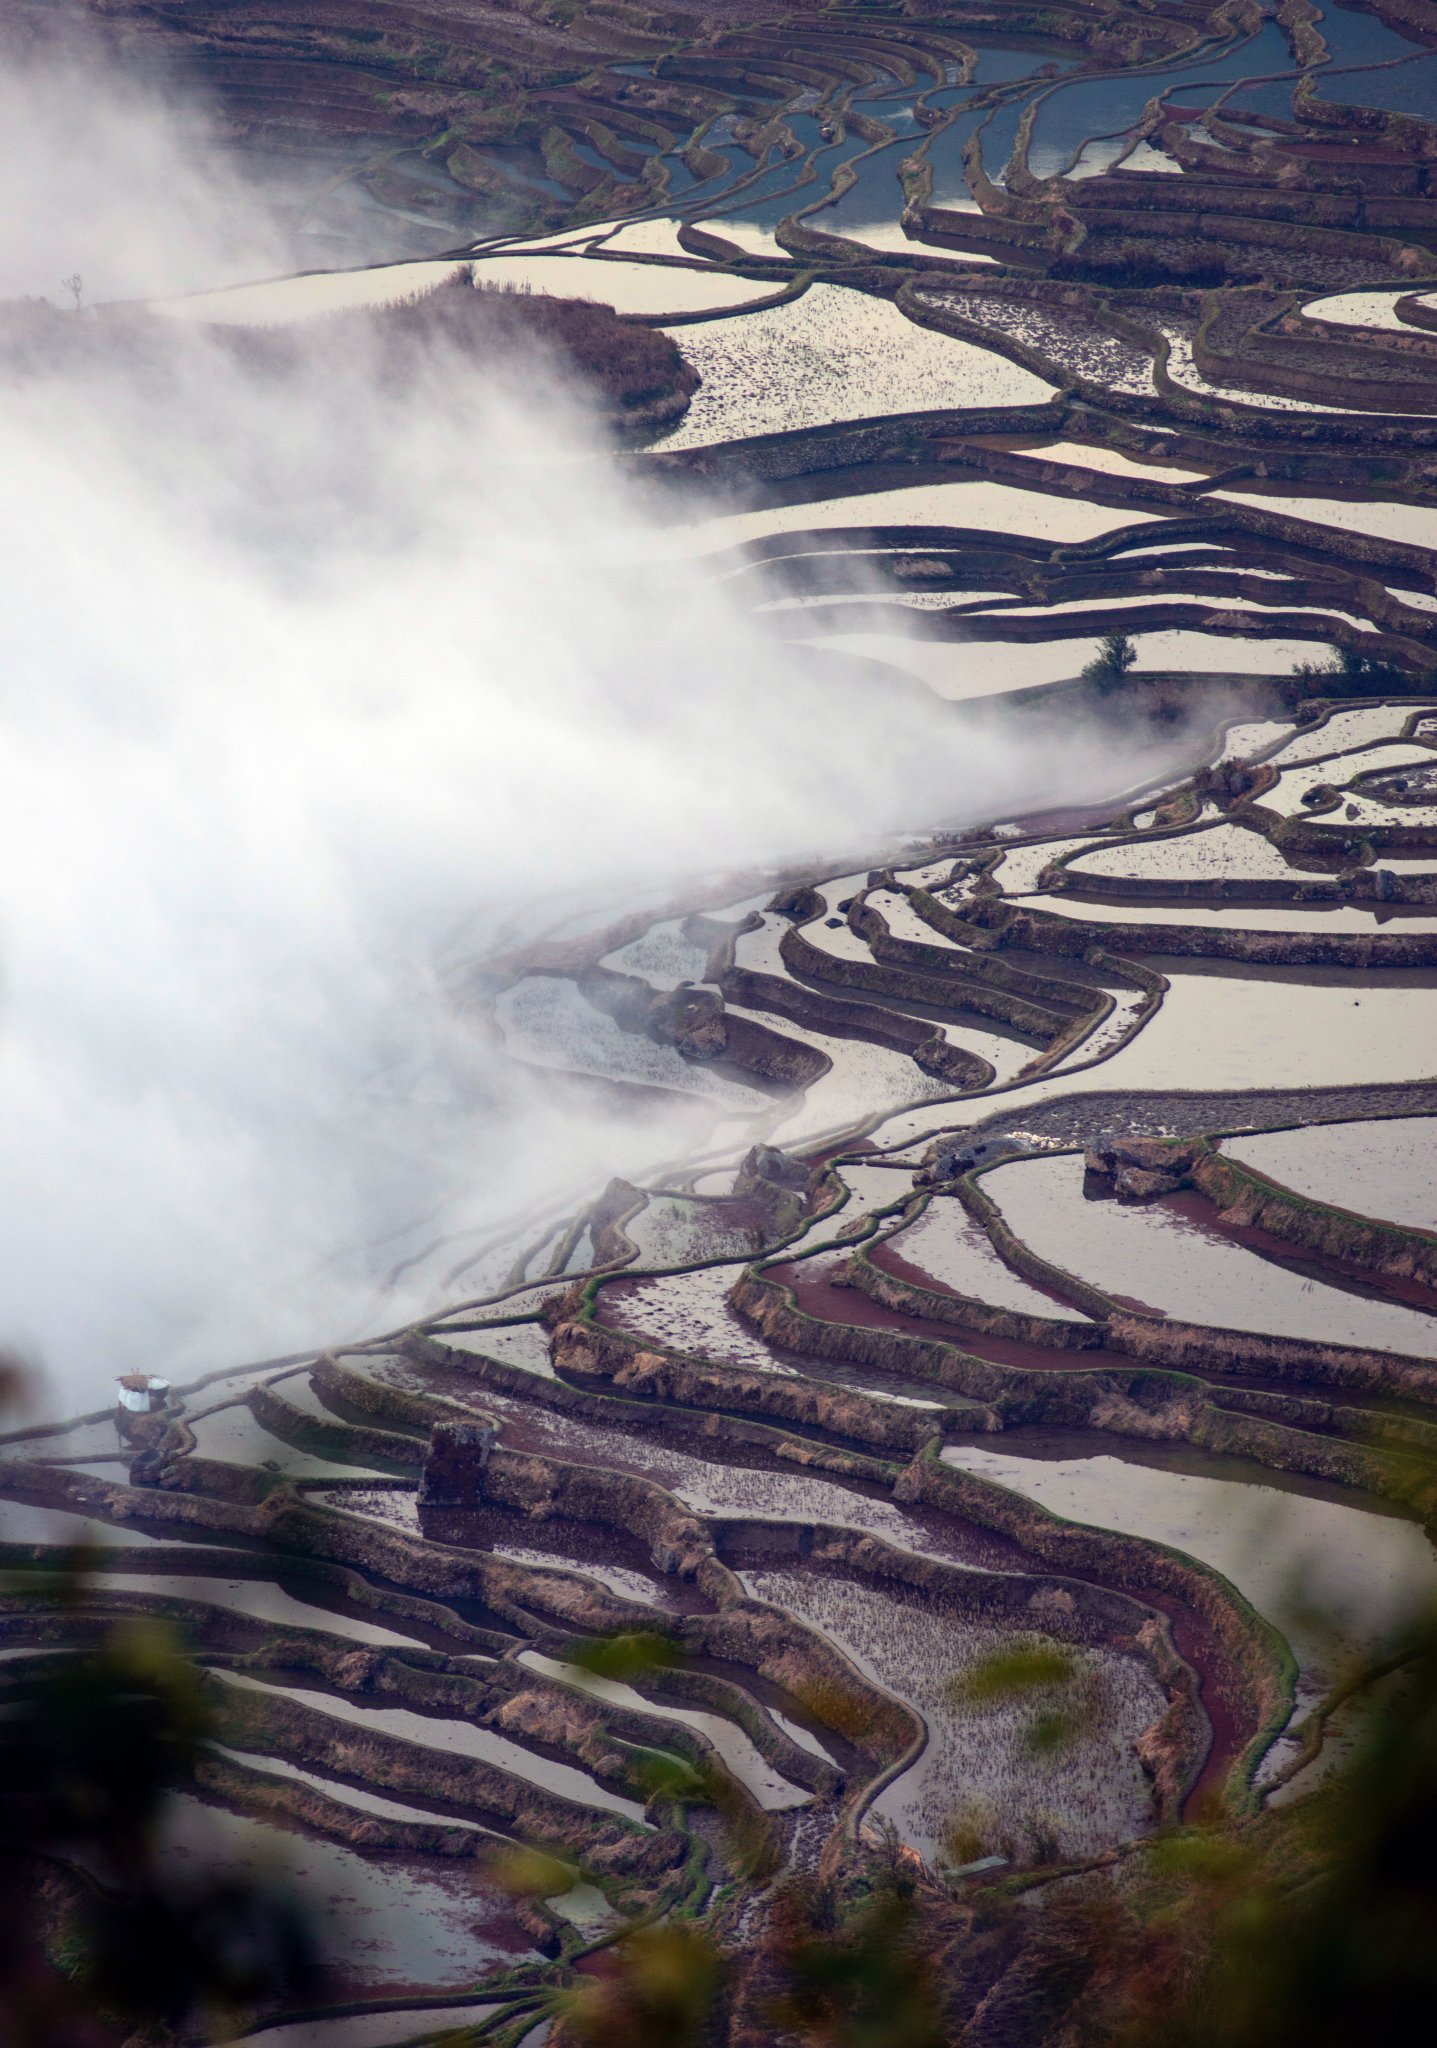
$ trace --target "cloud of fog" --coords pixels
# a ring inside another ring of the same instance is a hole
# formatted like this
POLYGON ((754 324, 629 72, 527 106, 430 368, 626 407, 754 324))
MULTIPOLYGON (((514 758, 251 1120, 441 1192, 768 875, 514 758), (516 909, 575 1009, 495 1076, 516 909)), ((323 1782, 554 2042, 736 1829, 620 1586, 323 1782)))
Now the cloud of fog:
POLYGON ((188 292, 284 269, 285 235, 249 200, 199 108, 164 104, 111 61, 99 83, 96 58, 73 54, 29 60, 11 48, 0 66, 0 188, 7 196, 0 246, 0 298, 29 294, 69 304, 61 280, 79 272, 87 303, 188 292))
MULTIPOLYGON (((695 875, 873 840, 892 826, 989 815, 1034 789, 1034 770, 918 692, 881 703, 839 667, 825 681, 692 567, 645 563, 646 503, 603 459, 599 430, 542 360, 506 368, 439 361, 425 390, 388 390, 352 353, 299 381, 255 378, 198 333, 161 377, 107 369, 0 385, 3 553, 10 595, 0 621, 0 1297, 0 1336, 41 1354, 67 1407, 104 1400, 112 1373, 145 1365, 183 1375, 345 1334, 376 1313, 373 1283, 418 1217, 451 1234, 682 1148, 688 1112, 642 1126, 594 1109, 512 1062, 446 999, 435 961, 494 940, 518 906, 534 930, 583 894, 621 906, 695 875)), ((60 85, 11 97, 0 123, 16 167, 0 269, 15 288, 78 266, 121 296, 155 288, 196 281, 214 213, 240 201, 191 169, 192 144, 161 111, 79 89, 68 77, 66 135, 83 143, 57 187, 42 139, 60 85)), ((264 246, 266 223, 226 217, 229 246, 264 246)), ((389 1321, 417 1306, 398 1293, 389 1321)))

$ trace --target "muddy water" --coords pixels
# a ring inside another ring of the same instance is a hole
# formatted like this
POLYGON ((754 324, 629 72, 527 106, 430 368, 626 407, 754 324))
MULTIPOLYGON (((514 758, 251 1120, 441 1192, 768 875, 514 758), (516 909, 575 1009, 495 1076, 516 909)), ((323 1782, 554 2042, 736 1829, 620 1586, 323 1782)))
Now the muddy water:
POLYGON ((681 424, 659 444, 665 448, 691 446, 866 417, 928 408, 1045 403, 1053 388, 1028 371, 980 347, 915 325, 890 303, 819 284, 791 303, 711 326, 686 327, 674 336, 704 381, 681 424))
MULTIPOLYGON (((504 1901, 486 1887, 478 1867, 469 1861, 387 1857, 375 1860, 291 1826, 236 1816, 183 1794, 173 1795, 162 1826, 159 1848, 165 1864, 196 1877, 229 1874, 252 1882, 260 1878, 297 1901, 324 1966, 331 1975, 331 1997, 470 1988, 487 1970, 533 1956, 529 1938, 514 1922, 504 1901)), ((390 2015, 388 2040, 405 2027, 390 2015)), ((266 2032, 257 2038, 268 2047, 272 2037, 266 2032)))
POLYGON ((114 1419, 107 1415, 104 1420, 53 1434, 0 1439, 0 1460, 70 1461, 115 1455, 133 1455, 122 1445, 114 1419))
POLYGON ((179 319, 228 324, 262 324, 307 318, 357 307, 390 305, 432 289, 456 274, 457 265, 452 260, 394 264, 350 271, 321 272, 156 302, 150 310, 179 319))
MULTIPOLYGON (((898 1331, 948 1344, 960 1343, 953 1325, 893 1310, 850 1287, 844 1276, 848 1256, 840 1252, 792 1264, 775 1264, 766 1269, 766 1277, 792 1291, 802 1312, 816 1320, 868 1328, 898 1331)), ((866 1369, 877 1382, 885 1377, 877 1367, 866 1369)))
POLYGON ((1078 855, 1067 867, 1076 888, 1085 875, 1152 880, 1274 879, 1292 881, 1301 878, 1301 869, 1289 864, 1261 834, 1230 824, 1217 824, 1174 837, 1122 842, 1078 855))
POLYGON ((1437 1232, 1437 1119, 1409 1118, 1322 1126, 1223 1140, 1222 1151, 1311 1199, 1425 1231, 1437 1232))
POLYGON ((1114 1009, 1091 1028, 1085 1037, 1057 1065, 1054 1071, 1072 1072, 1076 1068, 1105 1059, 1126 1040, 1129 1034, 1139 1027, 1147 996, 1142 990, 1115 991, 1114 1009))
POLYGON ((548 976, 529 977, 503 992, 497 1000, 494 1013, 510 1056, 528 1064, 712 1097, 733 1109, 757 1110, 768 1106, 771 1098, 713 1069, 684 1060, 676 1049, 621 1030, 611 1017, 587 1004, 572 981, 548 976))
POLYGON ((1044 840, 1031 845, 1016 846, 1006 850, 995 872, 995 878, 1005 895, 1022 895, 1037 889, 1042 870, 1062 855, 1093 845, 1091 838, 1086 837, 1044 840))
POLYGON ((1415 1522, 1279 1487, 1166 1470, 1107 1455, 1031 1458, 965 1444, 945 1447, 944 1460, 1022 1493, 1069 1519, 1169 1543, 1220 1570, 1289 1639, 1302 1670, 1305 1696, 1318 1696, 1343 1675, 1352 1659, 1374 1660, 1419 1604, 1437 1597, 1437 1557, 1430 1540, 1415 1522))
POLYGON ((446 2007, 420 2006, 407 2011, 391 2009, 381 2013, 353 2014, 328 2019, 300 2021, 240 2037, 255 2048, 390 2048, 399 2037, 414 2038, 477 2027, 502 2008, 499 2003, 478 2003, 446 2007))
POLYGON ((1229 761, 1239 757, 1248 760, 1260 760, 1292 736, 1293 728, 1290 720, 1243 722, 1228 727, 1218 761, 1229 761))
POLYGON ((83 1544, 87 1547, 140 1546, 176 1541, 174 1535, 150 1534, 127 1523, 112 1523, 98 1519, 88 1519, 72 1511, 0 1499, 0 1542, 72 1547, 83 1544))
MULTIPOLYGON (((626 1472, 654 1481, 697 1513, 728 1518, 835 1524, 868 1530, 903 1548, 987 1569, 1036 1569, 1020 1550, 943 1513, 897 1506, 880 1487, 866 1482, 845 1483, 782 1466, 755 1448, 704 1436, 700 1456, 666 1432, 600 1427, 557 1414, 541 1414, 498 1400, 493 1409, 504 1423, 504 1442, 510 1442, 509 1415, 530 1431, 532 1445, 560 1458, 626 1472)), ((572 1562, 576 1568, 597 1573, 592 1541, 585 1555, 559 1554, 566 1524, 559 1517, 542 1527, 543 1539, 556 1547, 544 1554, 548 1562, 572 1562)), ((621 1535, 605 1529, 600 1540, 607 1560, 623 1556, 621 1535)), ((658 1581, 665 1599, 693 1592, 674 1580, 658 1581)), ((530 1547, 542 1532, 528 1523, 530 1547)))
MULTIPOLYGON (((837 497, 714 516, 671 531, 667 544, 677 553, 707 553, 768 535, 840 527, 913 524, 980 527, 1062 543, 1090 539, 1161 515, 1115 513, 1113 509, 1079 502, 1060 502, 1045 493, 1025 491, 1015 486, 976 481, 904 486, 854 497, 837 497)), ((1012 663, 1010 688, 1037 679, 1022 671, 1028 655, 1053 652, 1010 646, 994 649, 994 658, 1012 663)), ((976 659, 984 650, 972 645, 959 649, 963 661, 976 659)), ((1057 672, 1066 675, 1076 673, 1072 666, 1057 672)))
POLYGON ((237 1405, 192 1423, 198 1456, 236 1463, 265 1466, 278 1470, 292 1478, 331 1478, 341 1463, 345 1470, 373 1472, 373 1468, 312 1455, 300 1450, 264 1429, 246 1406, 237 1405))
MULTIPOLYGON (((211 1746, 219 1755, 256 1770, 265 1772, 311 1787, 340 1803, 360 1811, 398 1822, 434 1825, 435 1813, 406 1805, 374 1793, 301 1768, 283 1759, 245 1752, 215 1742, 211 1746)), ((487 1832, 470 1823, 448 1818, 444 1824, 477 1836, 487 1832)))
POLYGON ((726 1013, 780 1031, 784 1037, 819 1050, 831 1061, 831 1070, 807 1087, 803 1109, 783 1120, 783 1145, 788 1148, 801 1143, 808 1134, 818 1135, 844 1125, 856 1125, 875 1110, 935 1099, 949 1092, 948 1085, 924 1072, 906 1054, 860 1040, 830 1035, 764 1011, 748 1011, 730 1002, 726 1013))
POLYGON ((1210 1230, 1165 1199, 1139 1206, 1086 1198, 1081 1154, 1007 1164, 983 1176, 985 1187, 1018 1237, 1037 1253, 1121 1299, 1186 1321, 1401 1352, 1420 1357, 1437 1357, 1437 1318, 1395 1303, 1368 1300, 1272 1264, 1210 1230))
POLYGON ((1395 310, 1397 300, 1409 289, 1405 285, 1382 290, 1353 291, 1307 303, 1304 308, 1304 317, 1363 327, 1389 329, 1410 337, 1413 331, 1409 324, 1399 319, 1395 310))
MULTIPOLYGON (((649 1289, 668 1282, 619 1282, 604 1290, 600 1320, 614 1328, 638 1329, 657 1343, 670 1344, 716 1362, 814 1379, 832 1385, 847 1386, 911 1405, 940 1406, 947 1398, 929 1385, 844 1362, 809 1356, 769 1344, 756 1329, 739 1317, 726 1297, 741 1267, 710 1269, 724 1276, 723 1319, 707 1325, 694 1342, 684 1335, 684 1307, 669 1317, 652 1300, 649 1289), (627 1307, 636 1302, 643 1320, 638 1326, 628 1320, 627 1307)), ((825 1256, 798 1268, 816 1284, 829 1281, 846 1261, 847 1253, 825 1256)), ((698 1276, 674 1276, 675 1281, 698 1276)))
POLYGON ((1184 1190, 1163 1198, 1164 1206, 1196 1229, 1212 1237, 1238 1245, 1269 1262, 1348 1293, 1385 1303, 1405 1305, 1430 1317, 1437 1313, 1437 1291, 1419 1280, 1397 1275, 1376 1275, 1352 1259, 1314 1252, 1293 1245, 1263 1228, 1231 1220, 1196 1190, 1184 1190))
POLYGON ((1370 934, 1379 930, 1395 934, 1437 932, 1437 917, 1395 908, 1313 903, 1273 906, 1232 903, 1202 904, 1174 898, 1164 904, 1112 902, 1081 899, 1064 892, 1030 898, 1031 907, 1067 918, 1120 927, 1107 944, 1122 950, 1121 926, 1151 923, 1214 929, 1267 931, 1370 934))
POLYGON ((316 1504, 342 1512, 382 1521, 418 1534, 419 1524, 416 1493, 384 1490, 337 1490, 305 1489, 306 1498, 316 1504))
MULTIPOLYGON (((848 1227, 855 1226, 864 1213, 881 1209, 911 1197, 912 1191, 905 1174, 885 1164, 845 1161, 836 1170, 843 1183, 850 1191, 851 1199, 832 1220, 833 1228, 831 1234, 837 1236, 848 1227)), ((952 1110, 946 1107, 932 1112, 928 1122, 946 1121, 952 1110)))
POLYGON ((412 1648, 416 1638, 359 1618, 346 1616, 303 1602, 270 1582, 193 1576, 112 1573, 105 1576, 104 1588, 173 1599, 194 1601, 216 1606, 245 1617, 346 1636, 373 1645, 412 1648))
MULTIPOLYGON (((1381 739, 1398 737, 1411 714, 1411 707, 1379 705, 1335 713, 1319 727, 1296 733, 1274 758, 1279 766, 1315 759, 1381 739)), ((1369 507, 1350 509, 1372 513, 1389 508, 1369 507)), ((1323 516, 1314 512, 1310 517, 1323 516)))
MULTIPOLYGON (((1371 771, 1433 766, 1435 757, 1429 749, 1404 742, 1378 744, 1319 763, 1305 763, 1283 769, 1276 787, 1263 793, 1260 802, 1264 808, 1290 815, 1304 812, 1303 796, 1323 783, 1341 789, 1357 775, 1371 771)), ((1366 803, 1359 797, 1349 799, 1381 822, 1420 822, 1420 808, 1404 806, 1400 811, 1384 804, 1366 803)), ((1325 813, 1322 823, 1353 822, 1343 813, 1325 813)))
MULTIPOLYGON (((443 1332, 442 1340, 453 1349, 472 1352, 520 1367, 541 1377, 553 1377, 548 1348, 548 1332, 539 1323, 527 1322, 505 1326, 490 1326, 476 1330, 443 1332)), ((558 1291, 560 1283, 556 1279, 549 1292, 558 1291)))
POLYGON ((574 1524, 569 1541, 565 1540, 566 1531, 555 1532, 551 1547, 546 1550, 500 1537, 491 1546, 494 1555, 541 1567, 577 1569, 623 1599, 642 1601, 670 1612, 709 1611, 709 1603, 683 1582, 667 1581, 656 1569, 634 1569, 595 1554, 597 1550, 619 1548, 627 1554, 643 1547, 625 1539, 607 1526, 574 1524))
POLYGON ((955 1617, 838 1576, 808 1572, 749 1571, 742 1575, 752 1593, 798 1614, 836 1642, 873 1681, 920 1712, 931 1736, 919 1760, 875 1798, 874 1811, 891 1817, 928 1862, 941 1853, 945 1831, 955 1818, 966 1819, 983 1834, 983 1851, 1025 1860, 1041 1853, 1042 1838, 1055 1839, 1058 1855, 1075 1858, 1147 1830, 1154 1823, 1150 1793, 1132 1746, 1136 1736, 1163 1712, 1167 1700, 1148 1669, 1136 1660, 1098 1651, 1076 1651, 1072 1699, 1092 1717, 1073 1747, 1041 1759, 1025 1755, 1024 1742, 1033 1709, 1029 1702, 997 1706, 981 1713, 954 1706, 945 1695, 948 1682, 1013 1641, 1012 1634, 955 1617))
MULTIPOLYGON (((493 288, 512 287, 613 305, 619 312, 651 315, 738 304, 772 294, 773 284, 684 268, 608 261, 556 253, 547 255, 503 255, 483 258, 476 267, 476 283, 493 288)), ((316 273, 159 302, 151 310, 180 319, 246 325, 294 321, 358 307, 391 304, 426 292, 457 273, 452 260, 388 265, 366 270, 316 273)))
POLYGON ((705 977, 708 961, 708 950, 685 939, 682 930, 684 919, 676 918, 654 924, 641 936, 602 958, 600 966, 611 971, 642 976, 655 989, 672 990, 682 982, 701 982, 705 977))
POLYGON ((720 1206, 675 1195, 655 1193, 642 1213, 625 1224, 626 1235, 638 1246, 637 1267, 644 1268, 680 1265, 711 1258, 735 1259, 750 1255, 762 1242, 762 1213, 739 1205, 720 1206))
MULTIPOLYGON (((769 1268, 773 1276, 794 1289, 801 1310, 818 1320, 893 1331, 950 1345, 971 1355, 1030 1371, 1090 1371, 1113 1362, 1113 1355, 1103 1350, 1058 1350, 890 1309, 842 1282, 842 1256, 793 1266, 769 1268)), ((909 1382, 875 1367, 845 1367, 820 1358, 810 1362, 810 1373, 889 1395, 890 1386, 911 1391, 929 1384, 921 1381, 909 1382)), ((970 1408, 976 1426, 983 1427, 984 1405, 944 1389, 939 1397, 952 1409, 970 1408)), ((1081 1310, 1045 1295, 1045 1313, 1083 1321, 1081 1310)), ((903 1262, 880 1251, 879 1263, 899 1276, 925 1285, 925 1276, 904 1271, 903 1262)))
POLYGON ((656 1342, 700 1357, 766 1371, 790 1373, 795 1369, 776 1355, 734 1309, 728 1297, 744 1266, 736 1263, 642 1280, 622 1280, 605 1286, 599 1298, 599 1319, 611 1327, 651 1338, 656 1342))
POLYGON ((1037 1288, 1007 1267, 997 1256, 985 1232, 954 1198, 935 1197, 919 1220, 886 1242, 872 1257, 886 1270, 919 1279, 919 1283, 973 1297, 991 1305, 1048 1317, 1060 1316, 1072 1320, 1087 1320, 1060 1297, 1037 1288))
MULTIPOLYGON (((1373 1736, 1380 1736, 1381 1722, 1405 1706, 1409 1714, 1420 1709, 1413 1695, 1418 1680, 1410 1669, 1389 1674, 1346 1701, 1326 1723, 1322 1747, 1317 1757, 1284 1784, 1265 1791, 1265 1803, 1276 1807, 1300 1798, 1355 1761, 1373 1736)), ((1273 1748, 1254 1780, 1260 1788, 1268 1785, 1282 1767, 1296 1760, 1302 1751, 1301 1716, 1295 1716, 1288 1733, 1273 1748)))

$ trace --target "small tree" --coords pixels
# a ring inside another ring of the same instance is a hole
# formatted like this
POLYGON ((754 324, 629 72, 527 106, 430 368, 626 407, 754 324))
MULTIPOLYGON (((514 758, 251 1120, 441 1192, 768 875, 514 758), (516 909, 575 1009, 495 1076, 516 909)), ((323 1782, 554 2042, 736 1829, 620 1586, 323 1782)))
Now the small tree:
POLYGON ((1112 631, 1102 637, 1097 654, 1083 667, 1082 674, 1084 678, 1095 683, 1104 694, 1115 688, 1135 665, 1138 657, 1136 644, 1130 637, 1118 631, 1112 631))
POLYGON ((81 274, 77 272, 61 280, 62 288, 73 296, 76 312, 80 309, 83 285, 83 279, 81 274))
POLYGON ((1300 683, 1308 696, 1342 697, 1408 693, 1413 687, 1412 679, 1404 669, 1380 656, 1346 648, 1335 649, 1326 664, 1298 663, 1292 671, 1292 682, 1300 683))

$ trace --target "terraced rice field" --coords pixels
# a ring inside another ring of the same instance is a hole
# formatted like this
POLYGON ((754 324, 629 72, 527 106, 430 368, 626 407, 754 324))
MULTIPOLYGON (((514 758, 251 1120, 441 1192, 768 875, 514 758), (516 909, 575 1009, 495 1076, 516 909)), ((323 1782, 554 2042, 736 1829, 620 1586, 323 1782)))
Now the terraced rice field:
MULTIPOLYGON (((176 1392, 143 1431, 159 1454, 144 1467, 106 1414, 3 1445, 6 1557, 51 1556, 83 1526, 104 1564, 90 1597, 102 1610, 178 1616, 213 1675, 220 1736, 203 1801, 179 1812, 224 1857, 333 1863, 332 1968, 356 2007, 400 1982, 525 1998, 549 1945, 570 1952, 646 1902, 714 1900, 735 1843, 643 1790, 645 1755, 707 1760, 792 1868, 816 1867, 852 1829, 890 1822, 932 1869, 973 1840, 1019 1864, 1085 1856, 1150 1829, 1200 1780, 1249 1807, 1294 1748, 1282 1735, 1356 1659, 1376 1657, 1437 1570, 1428 1537, 1437 1393, 1437 1254, 1424 1201, 1437 1087, 1411 1068, 1433 970, 1429 917, 1376 918, 1377 901, 1277 859, 1263 828, 1218 822, 1159 838, 1096 828, 1029 841, 1019 820, 930 858, 788 886, 764 912, 669 911, 621 941, 592 929, 570 974, 510 980, 546 997, 527 1012, 494 997, 510 1050, 544 1066, 715 1090, 739 1121, 729 1152, 611 1186, 487 1268, 506 1283, 382 1342, 176 1392), (958 1704, 963 1674, 1008 1641, 1072 1645, 1087 1746, 1048 1767, 1027 1757, 1022 1705, 983 1715, 958 1704), (518 1922, 496 1892, 478 1918, 448 1918, 458 1872, 515 1836, 582 1850, 594 1888, 518 1922), (659 1625, 707 1677, 597 1680, 567 1660, 594 1632, 659 1625), (1082 1157, 1145 1138, 1183 1144, 1176 1192, 1124 1202, 1082 1157), (1153 879, 1163 904, 1066 902, 1082 872, 1153 879), (843 1072, 849 1094, 823 1138, 775 1142, 843 1072), (1273 864, 1335 907, 1258 909, 1273 864), (974 1017, 1022 1039, 1023 1086, 988 1059, 974 1017), (463 1449, 454 1420, 496 1433, 477 1496, 463 1449), (1154 1737, 1182 1687, 1197 1707, 1180 1737, 1154 1737), (207 1475, 239 1469, 264 1479, 248 1500, 207 1475), (1221 877, 1223 916, 1180 892, 1221 877), (355 1770, 355 1738, 384 1754, 383 1776, 355 1770), (353 1666, 357 1651, 386 1672, 382 1702, 353 1666), (1088 1530, 1081 1574, 1064 1567, 1073 1524, 1088 1530), (1268 866, 1222 857, 1230 840, 1275 856, 1268 866), (1360 1020, 1342 1037, 1318 1022, 1324 1005, 1360 1020), (868 1701, 860 1741, 839 1699, 868 1701), (1369 1215, 1387 1232, 1380 1259, 1361 1232, 1369 1215), (897 1071, 931 1100, 904 1108, 897 1071)), ((1426 759, 1407 705, 1331 719, 1346 779, 1426 759)))
MULTIPOLYGON (((537 2048, 547 1997, 616 1926, 643 1915, 697 1921, 735 1958, 761 1943, 774 1877, 831 1876, 898 1847, 935 1896, 961 1898, 974 1846, 1041 1880, 1199 1809, 1259 1813, 1308 1711, 1344 1675, 1382 1659, 1437 1584, 1437 1209, 1437 523, 1430 239, 1382 212, 1406 112, 1340 98, 1351 21, 1251 26, 1165 5, 1115 10, 1101 48, 1066 20, 1030 50, 900 12, 720 20, 706 37, 555 13, 541 115, 502 140, 411 81, 428 142, 393 136, 312 202, 337 236, 388 223, 387 260, 163 303, 166 316, 257 327, 406 298, 473 264, 477 281, 597 300, 671 335, 702 379, 686 406, 614 452, 643 508, 637 553, 696 573, 879 726, 902 710, 959 720, 973 767, 938 815, 895 816, 887 838, 671 883, 660 851, 627 900, 517 901, 503 941, 451 953, 444 997, 503 1074, 603 1105, 617 1129, 662 1108, 665 1154, 609 1173, 582 1156, 486 1234, 417 1225, 390 1262, 423 1307, 387 1330, 366 1310, 283 1361, 215 1356, 206 1377, 0 1440, 0 1565, 59 1564, 83 1536, 88 1574, 74 1593, 0 1590, 4 1666, 82 1647, 102 1623, 150 1614, 181 1628, 215 1715, 215 1741, 173 1811, 173 1853, 284 1873, 315 1896, 336 2016, 248 2015, 272 2048, 383 2048, 450 2026, 537 2048), (1084 1714, 1072 1748, 1035 1759, 1025 1703, 975 1711, 963 1681, 1015 1642, 1058 1656, 1084 1714), (1243 127, 1240 87, 1293 59, 1328 69, 1324 93, 1243 127), (491 1859, 522 1844, 572 1862, 582 1881, 516 1905, 491 1859), (601 1639, 658 1632, 665 1657, 619 1678, 589 1669, 601 1639), (999 727, 1023 766, 1000 816, 983 770, 999 727), (1111 633, 1136 637, 1135 665, 1102 666, 1111 633), (1277 191, 1294 232, 1256 234, 1277 191)), ((366 121, 390 122, 389 92, 364 86, 366 121)), ((1300 1796, 1322 1755, 1272 1796, 1300 1796)))

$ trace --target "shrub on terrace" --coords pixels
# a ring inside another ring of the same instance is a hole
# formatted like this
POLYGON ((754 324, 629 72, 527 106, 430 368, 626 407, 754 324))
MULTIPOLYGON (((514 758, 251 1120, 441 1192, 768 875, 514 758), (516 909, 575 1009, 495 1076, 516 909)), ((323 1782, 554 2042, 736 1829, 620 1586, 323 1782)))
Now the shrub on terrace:
POLYGON ((1331 658, 1325 663, 1297 663, 1287 681, 1296 687, 1293 693, 1296 697, 1344 697, 1412 693, 1417 680, 1394 662, 1346 648, 1334 650, 1331 658))
POLYGON ((1127 674, 1136 664, 1138 657, 1136 644, 1129 636, 1113 630, 1102 638, 1097 654, 1083 667, 1082 676, 1097 687, 1100 694, 1106 695, 1120 685, 1127 674))

